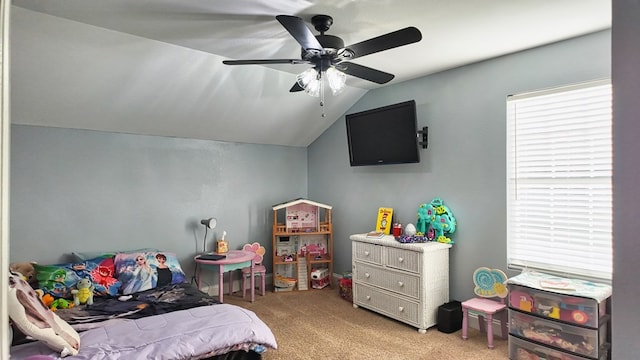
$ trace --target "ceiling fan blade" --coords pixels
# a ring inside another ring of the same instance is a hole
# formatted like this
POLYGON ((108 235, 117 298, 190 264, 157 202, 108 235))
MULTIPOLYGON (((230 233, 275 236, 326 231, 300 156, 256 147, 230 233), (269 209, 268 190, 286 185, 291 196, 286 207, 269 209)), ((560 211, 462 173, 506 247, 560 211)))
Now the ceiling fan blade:
POLYGON ((415 27, 409 27, 376 37, 345 47, 348 50, 353 53, 353 56, 347 57, 345 55, 345 59, 353 59, 374 53, 414 43, 420 41, 422 38, 421 32, 415 27))
POLYGON ((323 47, 316 38, 314 34, 311 32, 302 19, 294 16, 284 15, 279 15, 275 17, 281 24, 295 39, 305 50, 313 50, 322 51, 323 47))
POLYGON ((384 84, 392 80, 395 76, 392 74, 388 73, 378 70, 354 63, 348 62, 343 62, 339 64, 338 69, 349 75, 353 76, 370 81, 380 84, 384 84))
POLYGON ((296 82, 291 88, 289 91, 290 92, 297 92, 305 90, 296 82))
POLYGON ((252 60, 223 60, 223 64, 230 65, 261 65, 268 64, 311 64, 311 62, 306 60, 296 59, 256 59, 252 60))

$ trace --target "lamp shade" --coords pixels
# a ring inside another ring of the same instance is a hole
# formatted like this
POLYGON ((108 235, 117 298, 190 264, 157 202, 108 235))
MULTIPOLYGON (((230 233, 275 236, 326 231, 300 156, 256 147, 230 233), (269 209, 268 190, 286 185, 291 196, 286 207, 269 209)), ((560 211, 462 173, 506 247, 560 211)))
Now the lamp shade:
POLYGON ((344 90, 346 82, 346 74, 338 70, 332 66, 327 69, 325 73, 327 80, 334 96, 340 93, 344 90))
POLYGON ((303 88, 305 92, 314 97, 318 97, 320 92, 320 74, 316 68, 310 68, 297 75, 296 80, 299 86, 303 88))
POLYGON ((214 218, 213 217, 206 219, 202 219, 200 222, 201 224, 210 229, 214 229, 215 228, 217 224, 217 220, 214 218))

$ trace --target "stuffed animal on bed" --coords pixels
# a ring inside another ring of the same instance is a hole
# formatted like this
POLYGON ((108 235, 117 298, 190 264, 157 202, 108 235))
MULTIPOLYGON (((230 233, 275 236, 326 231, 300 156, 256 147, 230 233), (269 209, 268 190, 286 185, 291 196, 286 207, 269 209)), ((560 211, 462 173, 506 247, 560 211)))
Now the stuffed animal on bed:
POLYGON ((73 328, 44 305, 32 287, 23 279, 22 274, 11 272, 9 277, 7 298, 8 304, 9 316, 15 326, 23 333, 43 342, 51 348, 59 352, 62 358, 68 355, 77 355, 80 342, 79 336, 73 328))
POLYGON ((55 311, 58 309, 63 309, 72 308, 75 304, 63 298, 54 298, 51 294, 47 293, 45 294, 42 289, 35 289, 35 291, 38 295, 43 304, 53 311, 55 311))
POLYGON ((72 292, 74 299, 74 305, 79 305, 83 304, 92 305, 93 303, 93 293, 94 287, 90 279, 86 278, 81 278, 76 284, 76 289, 72 290, 72 292))
POLYGON ((10 271, 21 274, 26 282, 34 288, 37 288, 37 284, 36 271, 34 266, 32 262, 18 262, 16 263, 11 263, 9 267, 10 267, 10 271))

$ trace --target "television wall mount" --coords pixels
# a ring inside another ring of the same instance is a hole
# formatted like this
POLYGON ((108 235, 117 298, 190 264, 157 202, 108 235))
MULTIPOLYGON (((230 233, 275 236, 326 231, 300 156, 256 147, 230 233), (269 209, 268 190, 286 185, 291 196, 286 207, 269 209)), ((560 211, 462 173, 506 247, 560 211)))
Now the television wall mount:
POLYGON ((428 147, 428 128, 429 127, 425 126, 422 128, 423 129, 418 131, 419 136, 421 137, 421 141, 418 142, 419 145, 421 145, 422 149, 427 149, 428 147))

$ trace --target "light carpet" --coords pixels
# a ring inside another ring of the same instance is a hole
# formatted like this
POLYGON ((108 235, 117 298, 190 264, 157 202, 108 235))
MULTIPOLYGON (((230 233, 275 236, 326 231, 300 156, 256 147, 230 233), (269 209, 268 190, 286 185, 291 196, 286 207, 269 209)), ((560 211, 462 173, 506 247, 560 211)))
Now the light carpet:
POLYGON ((236 294, 224 297, 225 303, 231 303, 254 311, 272 330, 276 337, 278 344, 278 350, 270 350, 264 354, 263 360, 290 359, 373 359, 476 360, 493 360, 508 359, 508 343, 497 334, 494 338, 494 349, 488 349, 486 335, 474 329, 469 329, 469 340, 461 340, 461 330, 450 334, 442 333, 435 327, 428 329, 426 334, 419 334, 416 328, 362 308, 354 308, 351 303, 341 298, 336 289, 326 288, 321 290, 314 290, 279 293, 267 292, 263 298, 256 290, 255 302, 251 303, 247 300, 236 294))

